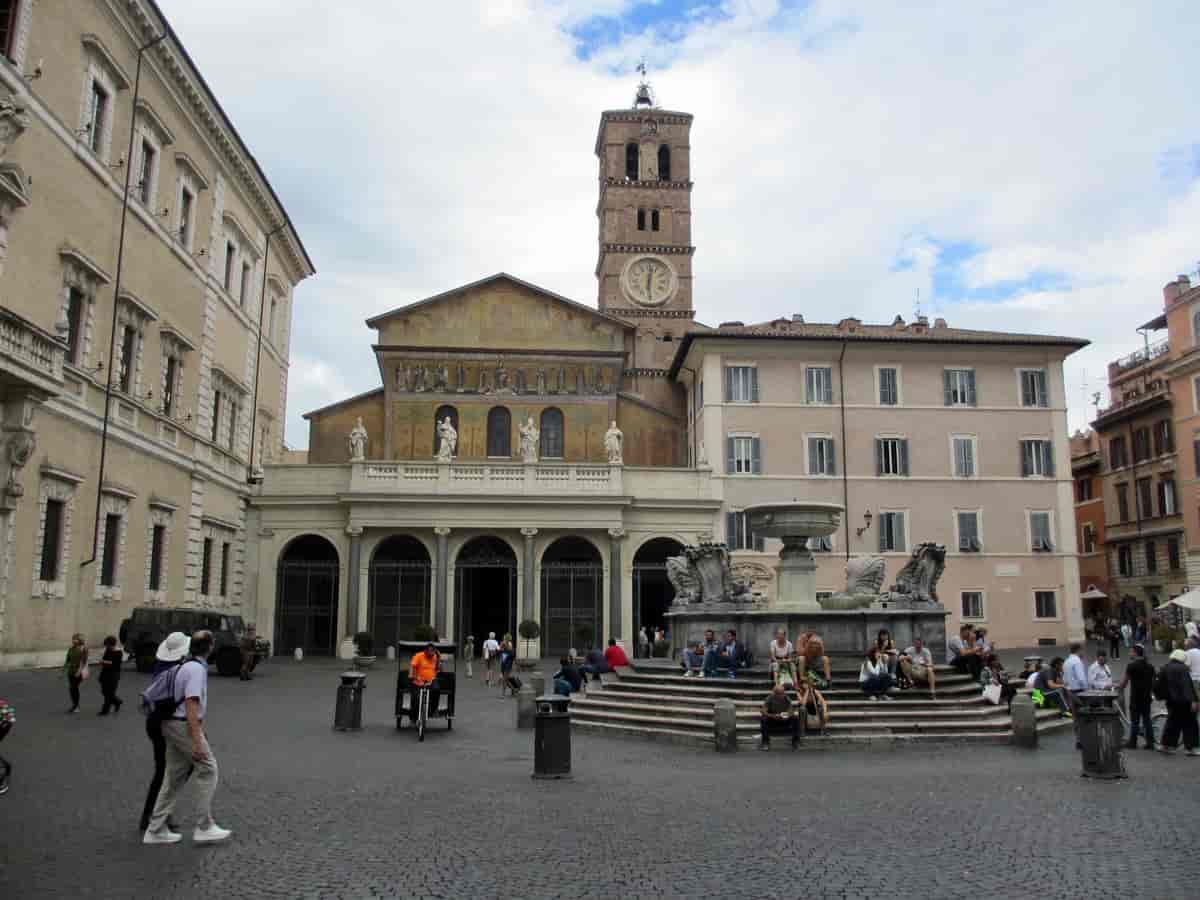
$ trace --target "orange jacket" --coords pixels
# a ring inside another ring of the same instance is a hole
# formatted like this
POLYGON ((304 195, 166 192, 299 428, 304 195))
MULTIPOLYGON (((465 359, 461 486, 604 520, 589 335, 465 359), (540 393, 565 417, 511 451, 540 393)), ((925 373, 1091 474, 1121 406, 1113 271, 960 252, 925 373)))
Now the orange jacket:
POLYGON ((440 665, 440 655, 436 654, 430 658, 423 650, 412 657, 410 665, 410 681, 417 684, 423 684, 430 683, 435 680, 440 665))

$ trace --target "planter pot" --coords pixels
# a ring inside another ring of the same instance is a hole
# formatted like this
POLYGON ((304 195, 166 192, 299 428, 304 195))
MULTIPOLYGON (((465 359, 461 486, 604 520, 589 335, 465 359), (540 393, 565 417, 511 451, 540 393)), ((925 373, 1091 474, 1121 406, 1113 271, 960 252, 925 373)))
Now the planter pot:
POLYGON ((377 658, 374 656, 360 656, 356 655, 354 658, 354 664, 356 669, 370 669, 377 658))
POLYGON ((350 660, 354 658, 355 654, 355 645, 352 637, 347 637, 340 643, 338 651, 338 658, 344 660, 350 660))

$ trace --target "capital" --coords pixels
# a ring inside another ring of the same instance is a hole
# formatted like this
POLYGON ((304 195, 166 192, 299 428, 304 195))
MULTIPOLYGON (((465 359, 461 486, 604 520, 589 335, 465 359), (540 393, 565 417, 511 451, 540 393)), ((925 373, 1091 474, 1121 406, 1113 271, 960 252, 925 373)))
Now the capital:
POLYGON ((535 527, 521 527, 520 532, 525 538, 532 538, 538 534, 539 529, 535 527))
POLYGON ((435 526, 433 530, 436 536, 443 537, 448 536, 452 530, 450 527, 444 526, 435 526))
POLYGON ((613 527, 608 529, 606 529, 611 539, 616 540, 622 539, 626 537, 626 530, 622 527, 613 527))
POLYGON ((345 530, 346 534, 351 537, 360 537, 364 532, 364 527, 356 525, 348 525, 345 530))

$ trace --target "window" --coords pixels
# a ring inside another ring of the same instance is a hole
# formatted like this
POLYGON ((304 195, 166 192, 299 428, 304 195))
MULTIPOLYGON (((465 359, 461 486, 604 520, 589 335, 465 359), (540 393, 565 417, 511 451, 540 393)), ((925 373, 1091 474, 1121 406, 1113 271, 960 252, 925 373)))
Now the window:
POLYGON ((489 412, 487 418, 487 457, 511 457, 511 415, 505 407, 493 407, 489 412))
POLYGON ((213 538, 205 537, 203 543, 200 579, 200 594, 207 596, 210 592, 211 573, 213 542, 213 538))
POLYGON ((810 366, 805 368, 806 384, 806 402, 810 404, 832 404, 832 369, 828 367, 820 367, 810 366))
POLYGON ((273 295, 269 298, 267 336, 268 340, 275 344, 276 341, 276 322, 278 302, 278 298, 273 295))
POLYGON ((637 227, 638 232, 646 230, 646 216, 644 208, 638 208, 636 213, 637 227))
POLYGON ((221 570, 219 584, 219 596, 226 597, 228 592, 228 579, 230 570, 231 542, 223 542, 221 546, 221 570))
POLYGON ((93 79, 91 83, 89 109, 85 128, 88 145, 94 154, 101 155, 104 145, 104 140, 108 125, 109 107, 109 94, 99 82, 93 79))
POLYGON ((122 329, 118 370, 118 389, 125 394, 131 394, 133 390, 136 361, 137 332, 132 326, 126 325, 122 329))
POLYGON ((232 290, 235 258, 236 256, 236 246, 231 242, 227 240, 224 268, 224 272, 223 285, 226 292, 231 294, 232 290))
POLYGON ((110 514, 105 515, 105 526, 100 577, 100 585, 108 587, 116 586, 117 564, 122 518, 119 514, 110 514))
POLYGON ((1021 405, 1025 407, 1048 407, 1048 396, 1046 374, 1044 370, 1026 370, 1020 370, 1021 400, 1021 405))
POLYGON ((47 582, 59 581, 60 560, 63 536, 63 525, 65 504, 62 500, 50 498, 46 500, 43 528, 42 549, 40 563, 40 580, 47 582))
POLYGON ((1135 493, 1137 504, 1137 514, 1140 519, 1144 519, 1153 517, 1152 495, 1152 480, 1149 478, 1139 478, 1135 484, 1135 493))
POLYGON ((953 460, 953 469, 955 477, 966 478, 971 478, 976 476, 975 455, 975 438, 971 436, 952 436, 953 460))
POLYGON ((899 404, 899 376, 898 369, 893 367, 879 367, 878 372, 878 396, 880 405, 894 406, 899 404))
POLYGON ((140 198, 143 204, 148 205, 152 202, 156 158, 157 154, 153 145, 143 139, 141 147, 140 167, 138 189, 140 198))
POLYGON ((956 517, 958 532, 958 543, 960 552, 980 552, 982 548, 979 533, 979 511, 956 511, 956 517))
POLYGON ((238 424, 239 405, 237 400, 231 396, 228 404, 229 422, 226 445, 228 450, 232 453, 235 448, 236 437, 238 424))
POLYGON ((0 0, 0 50, 6 58, 15 63, 16 35, 17 17, 20 4, 19 0, 0 0))
POLYGON ((150 562, 148 589, 152 591, 161 591, 163 557, 165 548, 166 530, 165 525, 153 525, 151 537, 150 562))
POLYGON ((809 537, 806 543, 809 550, 814 553, 823 552, 832 552, 833 548, 833 535, 818 537, 809 537))
POLYGON ((1039 439, 1020 440, 1021 454, 1021 473, 1023 477, 1054 477, 1053 446, 1051 441, 1039 439))
POLYGON ((1170 570, 1175 571, 1181 568, 1180 548, 1179 539, 1175 537, 1171 537, 1167 539, 1167 548, 1168 566, 1170 570))
POLYGON ((1124 436, 1118 436, 1111 439, 1109 443, 1110 465, 1110 469, 1116 469, 1126 466, 1128 461, 1124 436))
POLYGON ((1115 488, 1118 510, 1118 522, 1127 522, 1130 518, 1129 514, 1128 483, 1116 484, 1115 488))
POLYGON ((757 374, 757 368, 753 366, 726 366, 726 402, 745 403, 758 402, 759 398, 757 374))
POLYGON ((178 238, 186 247, 190 248, 192 241, 192 232, 194 197, 192 193, 187 187, 181 188, 178 233, 178 238))
POLYGON ((658 179, 661 181, 671 181, 671 157, 668 145, 661 145, 658 150, 657 158, 658 164, 658 179))
POLYGON ((1152 540, 1145 541, 1144 549, 1146 564, 1146 569, 1147 573, 1156 573, 1158 568, 1157 565, 1156 542, 1152 540))
POLYGON ((248 261, 244 261, 242 265, 239 300, 241 305, 245 307, 249 301, 251 289, 251 284, 252 266, 248 261))
POLYGON ((901 438, 877 438, 875 441, 876 471, 877 476, 907 476, 909 472, 908 443, 907 439, 901 438))
POLYGON ((660 211, 654 208, 651 212, 651 230, 656 232, 660 230, 660 211))
POLYGON ((1050 589, 1043 591, 1035 591, 1035 617, 1041 619, 1054 619, 1058 617, 1057 610, 1056 593, 1050 589))
POLYGON ((810 475, 836 475, 836 462, 833 438, 818 436, 811 436, 807 438, 808 456, 808 470, 810 475))
POLYGON ((968 369, 945 369, 944 374, 944 406, 975 406, 977 402, 975 374, 974 370, 968 369))
POLYGON ((1155 455, 1159 456, 1174 452, 1174 439, 1172 423, 1168 418, 1155 423, 1153 427, 1153 431, 1155 450, 1155 455))
POLYGON ((639 180, 639 146, 635 143, 631 142, 626 145, 625 152, 625 176, 627 180, 639 180))
POLYGON ((905 524, 906 513, 901 511, 880 511, 879 518, 879 552, 907 552, 905 533, 905 524))
POLYGON ((163 384, 162 413, 168 417, 174 415, 175 388, 178 376, 178 360, 173 356, 168 356, 165 365, 165 372, 163 384))
POLYGON ((1081 531, 1082 553, 1087 554, 1094 553, 1096 548, 1096 534, 1094 525, 1090 522, 1083 524, 1081 531))
POLYGON ((751 550, 763 552, 765 543, 763 538, 753 535, 747 513, 743 512, 731 512, 726 514, 726 540, 731 550, 751 550))
POLYGON ((1169 516, 1177 513, 1175 483, 1173 479, 1168 477, 1160 478, 1157 486, 1158 490, 1159 514, 1162 516, 1169 516))
POLYGON ((1077 502, 1085 502, 1093 499, 1093 487, 1091 477, 1080 478, 1076 483, 1076 496, 1077 502))
POLYGON ((80 364, 83 344, 83 337, 85 302, 84 294, 76 288, 71 287, 69 291, 67 311, 67 322, 68 326, 67 341, 67 361, 76 365, 80 364))
POLYGON ((561 458, 565 457, 564 444, 564 419, 563 414, 558 408, 548 408, 541 413, 540 426, 539 454, 543 458, 561 458))
POLYGON ((1131 545, 1122 545, 1118 547, 1118 571, 1120 575, 1127 576, 1132 575, 1132 549, 1131 545))
POLYGON ((1051 539, 1051 514, 1047 511, 1030 511, 1029 516, 1029 524, 1032 552, 1051 552, 1053 548, 1053 543, 1051 539))
POLYGON ((1133 457, 1135 462, 1141 462, 1150 458, 1151 452, 1150 429, 1142 427, 1133 431, 1133 457))
POLYGON ((984 596, 982 592, 978 591, 963 591, 961 594, 961 619, 971 619, 980 620, 984 619, 984 596))
POLYGON ((214 389, 213 396, 212 417, 211 424, 210 439, 213 443, 217 443, 220 432, 220 423, 222 408, 222 391, 214 389))
POLYGON ((727 440, 727 474, 761 474, 761 462, 760 439, 755 436, 730 436, 727 440))

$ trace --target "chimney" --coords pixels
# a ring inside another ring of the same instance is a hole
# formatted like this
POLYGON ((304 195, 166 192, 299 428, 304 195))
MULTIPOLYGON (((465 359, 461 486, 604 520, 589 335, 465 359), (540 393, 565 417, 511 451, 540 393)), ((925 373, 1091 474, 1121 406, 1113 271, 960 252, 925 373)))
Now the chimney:
POLYGON ((944 329, 948 327, 945 319, 941 317, 937 317, 934 322, 934 329, 944 329))
POLYGON ((1163 289, 1164 303, 1168 307, 1191 288, 1190 279, 1186 274, 1180 274, 1175 281, 1168 282, 1163 289))
POLYGON ((897 314, 893 320, 892 327, 897 330, 903 330, 905 327, 905 321, 901 315, 897 314))
POLYGON ((793 313, 791 319, 792 323, 797 324, 804 324, 804 318, 802 314, 798 313, 793 313))

